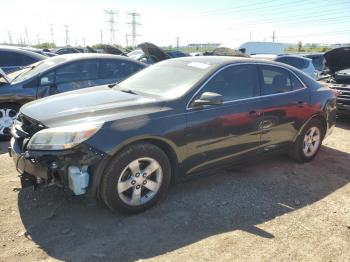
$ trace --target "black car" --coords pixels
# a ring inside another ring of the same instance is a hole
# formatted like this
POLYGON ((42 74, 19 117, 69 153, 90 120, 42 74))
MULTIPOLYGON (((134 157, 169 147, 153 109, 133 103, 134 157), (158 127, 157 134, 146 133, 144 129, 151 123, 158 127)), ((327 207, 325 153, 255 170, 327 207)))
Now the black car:
POLYGON ((0 47, 0 69, 1 69, 6 73, 10 73, 20 69, 25 68, 24 67, 47 58, 47 56, 30 51, 21 48, 7 47, 0 47))
POLYGON ((144 68, 146 65, 142 63, 126 57, 102 54, 71 54, 52 57, 32 65, 29 67, 0 78, 0 137, 5 136, 11 125, 20 107, 24 104, 31 101, 51 95, 64 92, 93 86, 118 82, 144 68))
POLYGON ((39 100, 23 106, 12 130, 10 153, 21 175, 22 186, 32 185, 40 181, 45 184, 55 182, 67 187, 76 195, 89 193, 102 199, 111 209, 132 213, 140 212, 154 205, 167 191, 170 181, 187 177, 191 174, 202 173, 219 166, 230 165, 235 161, 275 151, 288 153, 299 162, 311 161, 316 155, 324 139, 335 125, 336 99, 332 90, 325 88, 297 69, 280 63, 249 59, 211 56, 171 59, 152 65, 114 86, 103 86, 76 91, 39 100))

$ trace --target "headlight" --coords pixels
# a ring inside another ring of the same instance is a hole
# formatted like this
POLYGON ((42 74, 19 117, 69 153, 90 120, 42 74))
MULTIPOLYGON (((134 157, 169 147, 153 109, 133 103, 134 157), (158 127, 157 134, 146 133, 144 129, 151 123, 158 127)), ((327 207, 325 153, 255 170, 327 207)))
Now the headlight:
POLYGON ((103 123, 95 123, 93 124, 89 124, 75 125, 53 128, 45 129, 40 131, 33 136, 30 140, 28 144, 28 149, 33 150, 59 150, 70 149, 86 140, 94 135, 101 127, 103 123))

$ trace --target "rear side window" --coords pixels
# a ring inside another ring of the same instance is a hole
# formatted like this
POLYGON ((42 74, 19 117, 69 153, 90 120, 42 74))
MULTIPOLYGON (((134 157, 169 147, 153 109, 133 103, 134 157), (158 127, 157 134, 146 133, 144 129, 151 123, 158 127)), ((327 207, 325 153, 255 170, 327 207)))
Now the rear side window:
POLYGON ((258 67, 260 68, 261 84, 261 95, 266 95, 277 94, 291 91, 293 90, 290 75, 290 73, 286 70, 282 68, 277 67, 273 66, 261 65, 258 67))
POLYGON ((15 52, 7 51, 0 51, 0 65, 1 67, 12 66, 22 66, 23 64, 23 55, 19 53, 15 52))
POLYGON ((23 55, 23 65, 29 65, 34 63, 38 61, 37 60, 29 56, 25 55, 23 55))
POLYGON ((72 64, 65 65, 55 70, 55 74, 56 82, 57 83, 71 82, 76 81, 93 80, 98 78, 99 65, 98 61, 91 60, 93 61, 79 61, 71 63, 72 64))
POLYGON ((291 76, 292 88, 294 90, 296 90, 304 88, 304 86, 300 81, 295 75, 291 73, 290 76, 291 76))
POLYGON ((308 67, 309 65, 309 64, 308 60, 302 58, 292 57, 279 57, 275 59, 276 61, 284 63, 290 65, 299 69, 304 69, 308 67))
POLYGON ((100 78, 105 79, 117 79, 119 80, 124 79, 138 71, 142 69, 143 68, 140 64, 132 63, 127 61, 105 60, 101 62, 100 63, 100 75, 99 73, 100 78))
POLYGON ((212 92, 217 93, 222 95, 225 101, 230 101, 247 98, 253 97, 257 95, 258 83, 257 67, 254 65, 241 65, 237 66, 232 66, 223 70, 213 77, 202 89, 201 94, 205 92, 212 92))

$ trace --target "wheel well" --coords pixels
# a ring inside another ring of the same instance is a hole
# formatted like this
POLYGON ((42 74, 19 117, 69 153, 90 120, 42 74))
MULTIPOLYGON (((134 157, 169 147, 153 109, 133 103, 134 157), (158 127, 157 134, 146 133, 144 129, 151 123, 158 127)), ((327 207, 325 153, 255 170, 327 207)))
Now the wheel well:
POLYGON ((178 167, 178 159, 176 154, 173 148, 167 143, 161 140, 155 139, 143 139, 141 140, 135 141, 134 143, 142 142, 146 142, 154 145, 158 147, 165 152, 165 153, 168 157, 171 165, 171 176, 172 182, 175 181, 178 167))
POLYGON ((8 105, 13 106, 14 106, 19 109, 22 105, 18 103, 14 102, 0 102, 0 107, 3 106, 10 106, 8 105))
POLYGON ((316 119, 320 121, 322 125, 323 129, 322 132, 323 130, 323 135, 322 133, 323 137, 324 137, 327 132, 328 127, 327 122, 324 116, 318 115, 312 118, 315 119, 316 119))

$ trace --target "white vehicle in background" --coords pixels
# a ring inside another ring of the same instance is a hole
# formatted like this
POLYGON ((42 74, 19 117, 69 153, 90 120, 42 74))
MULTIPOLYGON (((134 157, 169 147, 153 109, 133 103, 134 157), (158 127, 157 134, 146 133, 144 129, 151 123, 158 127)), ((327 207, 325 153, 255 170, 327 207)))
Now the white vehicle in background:
POLYGON ((261 54, 283 54, 284 52, 285 44, 281 43, 271 42, 253 42, 249 41, 251 42, 246 42, 239 46, 238 49, 248 55, 261 54))
POLYGON ((319 78, 319 73, 315 68, 312 62, 312 59, 297 55, 279 55, 281 56, 277 56, 272 60, 279 62, 287 64, 295 67, 302 71, 308 75, 312 78, 316 80, 319 78))

